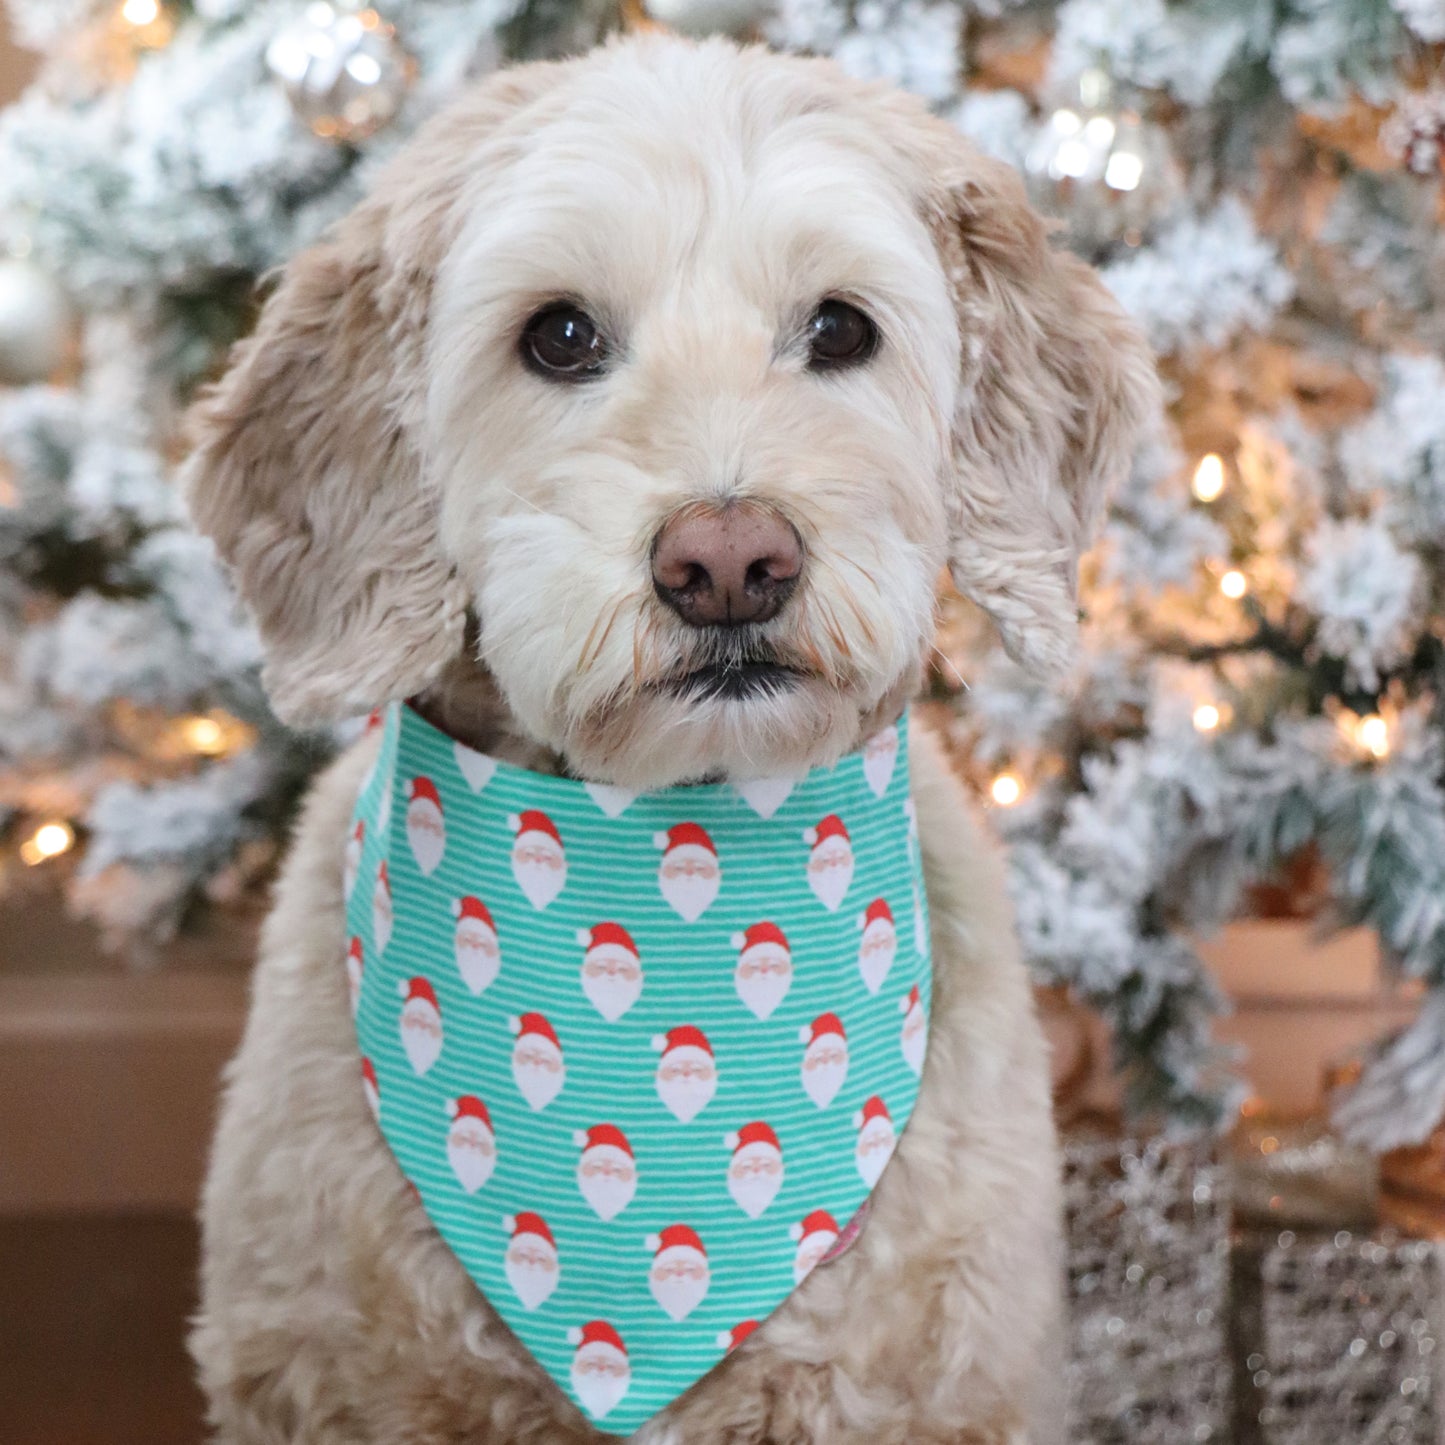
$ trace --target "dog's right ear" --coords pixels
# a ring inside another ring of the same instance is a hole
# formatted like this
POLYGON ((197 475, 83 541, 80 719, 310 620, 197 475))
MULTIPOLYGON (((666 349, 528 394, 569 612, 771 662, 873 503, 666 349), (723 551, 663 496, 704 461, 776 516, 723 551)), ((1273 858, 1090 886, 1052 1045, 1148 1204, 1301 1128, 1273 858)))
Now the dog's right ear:
POLYGON ((256 617, 266 649, 265 681, 278 716, 299 725, 352 715, 423 689, 462 648, 468 598, 441 548, 437 525, 438 499, 424 468, 422 428, 427 381, 424 352, 433 281, 479 179, 478 149, 554 83, 560 65, 534 65, 500 73, 427 125, 379 177, 371 198, 337 226, 328 239, 292 259, 251 336, 236 346, 224 377, 195 405, 187 422, 195 447, 183 471, 183 485, 194 521, 214 541, 256 617))

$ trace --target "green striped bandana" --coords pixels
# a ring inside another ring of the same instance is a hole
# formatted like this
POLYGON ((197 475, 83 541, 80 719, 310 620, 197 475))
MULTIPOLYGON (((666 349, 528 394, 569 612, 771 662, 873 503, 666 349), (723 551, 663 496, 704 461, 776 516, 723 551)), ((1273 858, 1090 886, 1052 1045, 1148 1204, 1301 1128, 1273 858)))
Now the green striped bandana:
POLYGON ((931 976, 918 844, 908 784, 907 716, 840 763, 798 779, 684 787, 645 795, 523 771, 454 743, 406 706, 388 710, 377 765, 362 787, 346 852, 347 963, 366 1094, 386 1141, 440 1233, 496 1310, 556 1382, 605 1429, 627 1434, 691 1386, 845 1241, 914 1107, 926 1041, 931 976))

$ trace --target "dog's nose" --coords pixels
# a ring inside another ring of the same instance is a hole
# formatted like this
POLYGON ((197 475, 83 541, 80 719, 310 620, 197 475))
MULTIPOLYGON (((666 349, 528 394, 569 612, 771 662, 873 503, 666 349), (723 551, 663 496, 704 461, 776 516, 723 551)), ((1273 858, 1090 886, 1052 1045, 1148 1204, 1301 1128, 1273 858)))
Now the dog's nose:
POLYGON ((803 568, 803 547, 797 530, 777 510, 765 505, 742 503, 719 509, 689 508, 667 521, 653 543, 652 573, 657 596, 691 626, 729 626, 765 622, 777 615, 795 588, 803 568))

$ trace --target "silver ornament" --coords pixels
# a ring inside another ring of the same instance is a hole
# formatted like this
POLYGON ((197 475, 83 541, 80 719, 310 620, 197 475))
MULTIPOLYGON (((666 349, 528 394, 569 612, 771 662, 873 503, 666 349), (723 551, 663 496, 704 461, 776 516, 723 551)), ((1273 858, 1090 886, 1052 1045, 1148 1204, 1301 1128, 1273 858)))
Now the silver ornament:
POLYGON ((70 304, 60 285, 42 268, 23 258, 0 259, 0 385, 23 385, 42 382, 55 372, 65 359, 75 322, 70 304))
POLYGON ((712 34, 742 35, 755 29, 771 12, 773 7, 767 0, 648 0, 647 13, 653 19, 682 34, 699 37, 712 34))
POLYGON ((414 65, 399 43, 394 29, 374 10, 350 0, 312 0, 297 19, 276 35, 266 50, 266 67, 281 85, 298 119, 319 137, 345 143, 358 142, 387 126, 401 108, 414 76, 414 65))

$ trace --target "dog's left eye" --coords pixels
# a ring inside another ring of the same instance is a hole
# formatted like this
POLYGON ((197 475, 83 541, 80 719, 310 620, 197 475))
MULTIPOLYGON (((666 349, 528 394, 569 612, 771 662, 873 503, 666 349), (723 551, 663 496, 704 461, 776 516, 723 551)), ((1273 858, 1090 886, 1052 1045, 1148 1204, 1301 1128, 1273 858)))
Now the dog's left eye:
POLYGON ((858 308, 839 299, 828 299, 821 303, 811 317, 808 328, 810 370, 824 370, 861 364, 872 357, 878 345, 878 331, 872 320, 858 308))
POLYGON ((520 340, 520 349, 524 362, 537 373, 556 380, 569 381, 585 380, 598 373, 607 354, 605 341, 595 322, 579 308, 566 304, 558 304, 543 309, 532 316, 524 328, 520 340))

